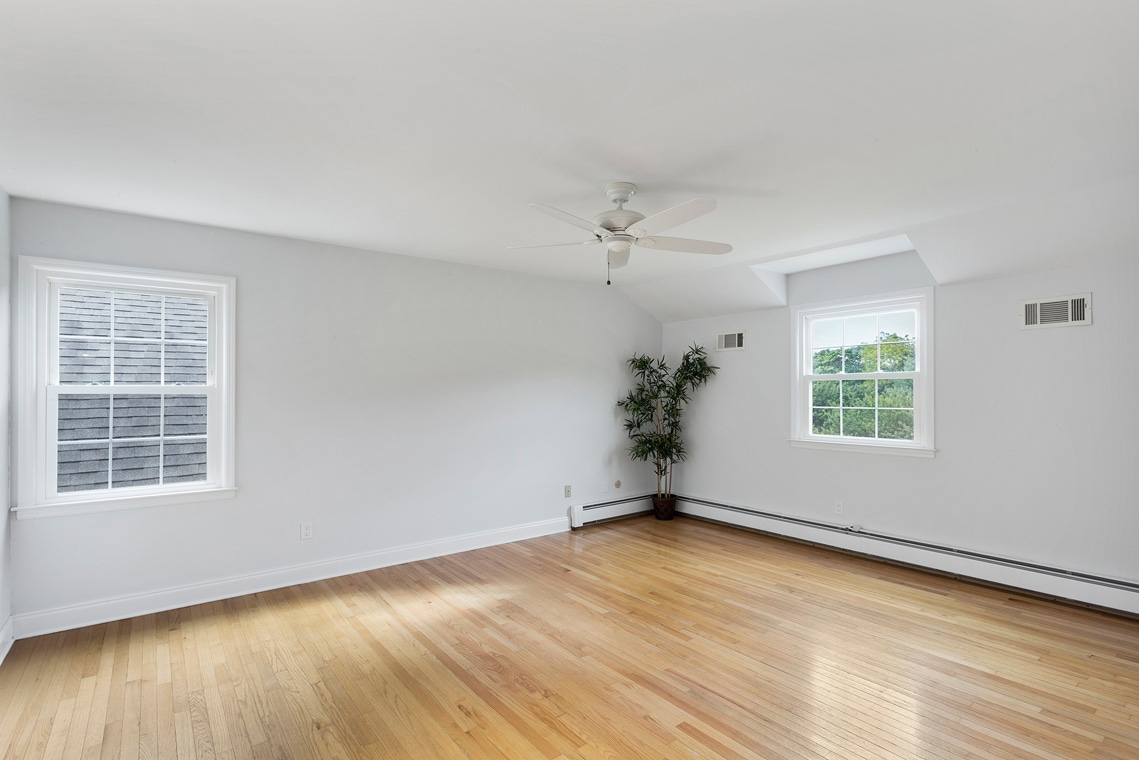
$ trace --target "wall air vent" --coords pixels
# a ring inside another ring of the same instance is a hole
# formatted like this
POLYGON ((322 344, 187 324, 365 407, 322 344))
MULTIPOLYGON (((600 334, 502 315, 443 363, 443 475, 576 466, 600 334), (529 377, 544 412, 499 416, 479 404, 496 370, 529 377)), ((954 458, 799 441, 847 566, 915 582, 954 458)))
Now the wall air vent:
POLYGON ((1092 324, 1091 292, 1052 299, 1029 301, 1022 302, 1020 312, 1020 329, 1028 329, 1092 324))
POLYGON ((735 332, 733 333, 718 334, 717 339, 717 351, 740 350, 744 349, 744 332, 735 332))

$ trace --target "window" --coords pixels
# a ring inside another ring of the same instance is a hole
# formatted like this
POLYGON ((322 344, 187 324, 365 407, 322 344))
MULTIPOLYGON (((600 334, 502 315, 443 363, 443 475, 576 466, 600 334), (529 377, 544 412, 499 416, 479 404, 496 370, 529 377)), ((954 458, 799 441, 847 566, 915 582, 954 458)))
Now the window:
POLYGON ((77 513, 233 496, 233 407, 232 370, 234 281, 230 278, 206 277, 21 257, 20 264, 17 359, 17 513, 20 518, 77 513))
POLYGON ((871 450, 926 456, 933 456, 932 290, 928 289, 853 302, 807 306, 795 310, 796 379, 796 405, 793 444, 810 446, 861 446, 871 450))

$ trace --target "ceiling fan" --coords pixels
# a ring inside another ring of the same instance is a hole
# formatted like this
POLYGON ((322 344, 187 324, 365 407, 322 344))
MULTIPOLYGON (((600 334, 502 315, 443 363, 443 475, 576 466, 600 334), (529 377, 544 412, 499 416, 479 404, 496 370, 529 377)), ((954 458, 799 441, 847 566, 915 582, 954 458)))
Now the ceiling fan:
POLYGON ((579 242, 524 246, 511 246, 511 248, 533 248, 604 244, 608 250, 608 263, 611 268, 619 268, 628 264, 631 246, 662 250, 704 254, 725 254, 732 251, 732 245, 715 242, 682 238, 660 236, 655 234, 694 219, 715 209, 717 203, 711 198, 695 198, 648 217, 623 207, 637 191, 637 186, 629 182, 611 182, 604 187, 604 194, 616 205, 616 209, 601 212, 590 221, 543 204, 530 204, 533 208, 591 233, 593 238, 579 242))

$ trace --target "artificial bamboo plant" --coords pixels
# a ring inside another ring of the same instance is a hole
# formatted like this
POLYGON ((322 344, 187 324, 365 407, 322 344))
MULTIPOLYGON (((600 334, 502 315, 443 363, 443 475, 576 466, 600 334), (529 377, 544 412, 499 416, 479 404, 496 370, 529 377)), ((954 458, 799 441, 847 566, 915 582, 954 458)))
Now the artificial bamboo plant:
POLYGON ((656 472, 658 498, 672 498, 673 465, 687 457, 682 437, 682 417, 691 392, 706 384, 719 368, 709 364, 703 347, 693 345, 686 351, 675 371, 670 369, 664 357, 655 360, 647 355, 635 355, 627 361, 636 380, 636 385, 619 404, 627 415, 624 425, 632 444, 629 448, 630 457, 638 461, 652 461, 656 472))

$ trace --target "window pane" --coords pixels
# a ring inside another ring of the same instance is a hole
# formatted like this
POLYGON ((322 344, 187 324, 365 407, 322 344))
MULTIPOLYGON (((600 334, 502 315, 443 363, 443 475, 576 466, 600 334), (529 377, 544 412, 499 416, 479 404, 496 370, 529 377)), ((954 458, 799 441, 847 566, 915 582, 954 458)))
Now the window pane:
POLYGON ((840 435, 840 409, 814 409, 812 412, 812 433, 822 435, 840 435))
POLYGON ((883 408, 890 408, 913 409, 913 379, 900 379, 898 380, 878 380, 878 407, 883 408))
POLYGON ((166 349, 164 385, 205 385, 207 377, 207 350, 205 344, 167 344, 166 349))
POLYGON ((818 348, 834 346, 841 346, 843 342, 843 320, 839 318, 818 320, 811 322, 811 339, 810 344, 812 348, 818 348))
POLYGON ((161 345, 156 342, 128 342, 114 341, 114 384, 158 384, 160 380, 161 354, 161 345))
POLYGON ((165 339, 170 340, 198 340, 203 341, 207 340, 208 318, 207 299, 195 298, 167 297, 166 302, 166 320, 165 339))
POLYGON ((875 411, 871 409, 842 409, 843 419, 843 436, 875 438, 875 411))
POLYGON ((206 441, 202 439, 189 439, 191 440, 166 441, 163 448, 163 483, 202 481, 206 480, 207 475, 206 458, 206 441))
POLYGON ((884 409, 879 412, 879 437, 884 439, 913 440, 914 436, 914 412, 909 410, 902 410, 884 409))
POLYGON ((87 336, 110 337, 111 331, 111 306, 112 296, 111 292, 62 288, 59 292, 59 334, 70 336, 87 336))
POLYGON ((879 315, 879 331, 882 341, 899 340, 905 340, 912 341, 916 339, 916 311, 904 311, 902 312, 887 313, 879 315))
POLYGON ((877 342, 878 330, 877 314, 858 316, 844 318, 844 339, 843 344, 847 346, 853 346, 861 344, 869 344, 877 342))
POLYGON ((842 354, 841 350, 832 348, 815 351, 812 358, 812 374, 832 374, 841 372, 842 362, 842 354))
POLYGON ((885 343, 880 346, 881 352, 881 372, 910 372, 916 370, 916 349, 914 343, 885 343))
POLYGON ((878 372, 878 345, 863 345, 844 349, 844 372, 852 374, 878 372))
POLYGON ((836 407, 840 406, 840 381, 814 381, 811 383, 812 389, 812 406, 819 407, 836 407))
POLYGON ((117 439, 141 437, 156 437, 160 436, 161 416, 161 398, 156 395, 114 395, 113 400, 113 437, 117 439))
POLYGON ((109 442, 102 443, 62 444, 58 446, 56 484, 58 492, 104 489, 108 488, 109 442))
POLYGON ((59 395, 58 400, 58 410, 57 437, 59 441, 68 441, 102 439, 108 439, 110 420, 110 395, 59 395))
POLYGON ((159 484, 160 443, 156 441, 112 443, 111 487, 116 488, 159 484))
POLYGON ((114 293, 114 329, 116 338, 147 338, 156 340, 161 338, 162 304, 162 296, 157 295, 130 293, 114 293))
POLYGON ((109 341, 61 338, 59 342, 59 383, 67 385, 110 385, 111 353, 109 341))
POLYGON ((204 435, 207 431, 207 403, 205 395, 174 395, 165 397, 165 405, 164 436, 204 435))
POLYGON ((842 407, 868 407, 873 408, 875 404, 875 380, 847 380, 842 382, 842 407))

